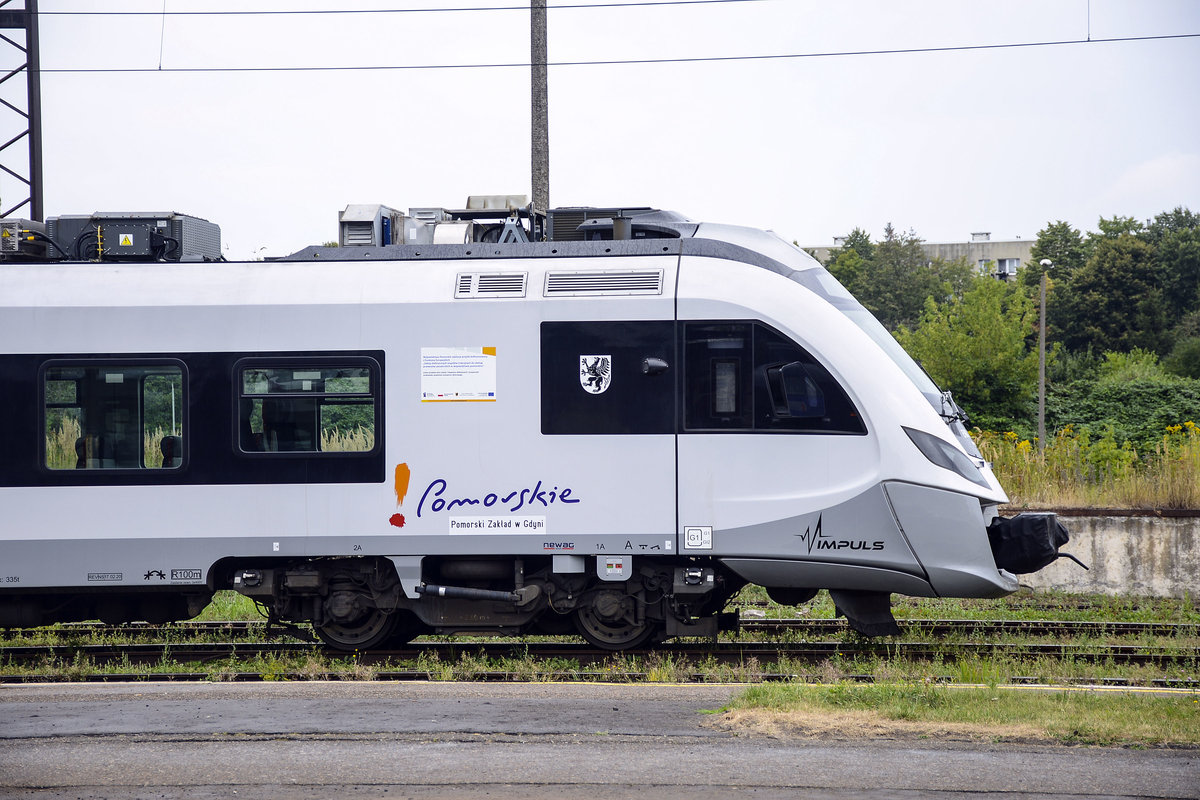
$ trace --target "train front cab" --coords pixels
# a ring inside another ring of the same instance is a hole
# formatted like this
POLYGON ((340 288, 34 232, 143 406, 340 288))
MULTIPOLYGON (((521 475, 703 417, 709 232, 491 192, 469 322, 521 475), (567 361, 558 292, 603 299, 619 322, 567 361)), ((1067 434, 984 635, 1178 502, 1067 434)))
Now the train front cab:
POLYGON ((985 465, 975 463, 965 475, 933 462, 908 431, 939 441, 941 447, 958 450, 951 430, 904 372, 863 331, 834 306, 780 273, 714 258, 685 257, 680 270, 678 306, 684 346, 683 417, 678 453, 681 552, 711 555, 743 579, 766 587, 781 601, 800 601, 829 588, 840 611, 861 631, 873 634, 897 632, 889 611, 891 592, 920 596, 1000 597, 1017 589, 1015 577, 998 569, 986 533, 991 514, 1007 498, 985 465), (728 287, 720 300, 712 298, 713 285, 728 287))

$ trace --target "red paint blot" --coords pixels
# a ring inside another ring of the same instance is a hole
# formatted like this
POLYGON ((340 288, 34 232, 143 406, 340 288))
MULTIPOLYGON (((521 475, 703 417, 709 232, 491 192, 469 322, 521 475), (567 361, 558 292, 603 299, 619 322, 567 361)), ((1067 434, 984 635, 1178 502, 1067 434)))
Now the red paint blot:
POLYGON ((404 515, 398 513, 392 515, 389 520, 390 524, 396 527, 404 527, 405 523, 405 519, 404 515))

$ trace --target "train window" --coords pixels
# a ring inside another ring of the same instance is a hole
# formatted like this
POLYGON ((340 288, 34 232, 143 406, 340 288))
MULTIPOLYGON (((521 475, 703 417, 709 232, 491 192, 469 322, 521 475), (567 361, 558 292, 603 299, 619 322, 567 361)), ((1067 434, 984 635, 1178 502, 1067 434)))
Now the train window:
POLYGON ((762 429, 861 434, 866 432, 862 419, 844 390, 828 370, 808 352, 778 332, 761 324, 755 324, 755 429, 762 429))
POLYGON ((181 467, 184 458, 183 411, 185 407, 183 371, 177 364, 52 365, 44 371, 44 466, 54 470, 79 469, 172 469, 181 467))
POLYGON ((865 434, 865 425, 848 396, 832 375, 802 347, 762 323, 724 322, 720 323, 688 323, 685 327, 685 428, 691 430, 769 430, 865 434))
POLYGON ((689 323, 686 327, 685 358, 685 429, 749 429, 753 427, 752 410, 752 387, 746 377, 753 374, 753 331, 750 323, 689 323))
POLYGON ((256 365, 239 369, 239 438, 243 452, 369 452, 375 449, 376 374, 370 365, 319 365, 301 364, 296 366, 278 365, 256 365))

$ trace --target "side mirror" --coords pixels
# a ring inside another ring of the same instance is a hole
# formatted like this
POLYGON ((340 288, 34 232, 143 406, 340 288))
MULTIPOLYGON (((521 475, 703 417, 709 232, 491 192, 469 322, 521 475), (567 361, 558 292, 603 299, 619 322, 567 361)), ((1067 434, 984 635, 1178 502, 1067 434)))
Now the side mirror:
POLYGON ((669 368, 668 363, 662 359, 654 357, 645 357, 642 363, 642 373, 646 375, 659 375, 665 373, 669 368))

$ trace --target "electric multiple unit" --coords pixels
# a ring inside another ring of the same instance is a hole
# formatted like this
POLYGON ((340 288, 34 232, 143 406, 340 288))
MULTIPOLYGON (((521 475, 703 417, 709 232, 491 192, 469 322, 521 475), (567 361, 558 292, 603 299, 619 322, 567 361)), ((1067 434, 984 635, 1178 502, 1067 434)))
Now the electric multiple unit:
POLYGON ((285 259, 254 263, 44 260, 0 266, 0 407, 7 426, 0 471, 0 626, 28 626, 73 619, 166 621, 194 616, 219 589, 234 589, 261 602, 277 620, 306 621, 333 647, 362 648, 408 640, 424 631, 577 632, 602 647, 621 649, 672 636, 715 636, 727 601, 745 584, 759 584, 781 603, 801 603, 826 588, 855 629, 871 634, 895 633, 889 595, 998 597, 1017 589, 1014 571, 1032 571, 1054 558, 1065 537, 1053 517, 999 519, 1006 495, 964 430, 962 414, 863 307, 808 255, 769 232, 696 222, 652 209, 563 209, 541 217, 508 204, 500 213, 446 212, 429 220, 392 211, 388 230, 461 221, 458 244, 424 233, 422 243, 310 248, 285 259))

